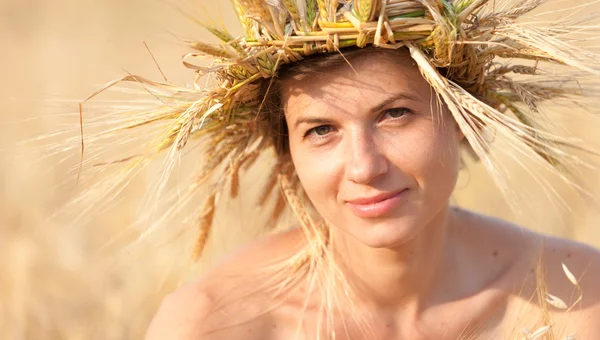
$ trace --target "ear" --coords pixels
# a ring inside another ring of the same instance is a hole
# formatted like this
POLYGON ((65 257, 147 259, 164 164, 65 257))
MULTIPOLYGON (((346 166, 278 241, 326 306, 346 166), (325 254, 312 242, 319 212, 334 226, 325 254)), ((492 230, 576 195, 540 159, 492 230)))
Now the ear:
POLYGON ((454 118, 448 107, 444 101, 445 100, 440 100, 442 111, 442 113, 447 121, 449 119, 454 126, 454 131, 456 139, 460 144, 464 140, 464 135, 458 124, 454 118))
POLYGON ((456 139, 459 143, 461 143, 465 137, 464 138, 464 134, 460 128, 459 125, 454 118, 452 114, 445 103, 444 104, 442 100, 443 105, 444 115, 450 119, 452 124, 454 125, 454 132, 456 139))

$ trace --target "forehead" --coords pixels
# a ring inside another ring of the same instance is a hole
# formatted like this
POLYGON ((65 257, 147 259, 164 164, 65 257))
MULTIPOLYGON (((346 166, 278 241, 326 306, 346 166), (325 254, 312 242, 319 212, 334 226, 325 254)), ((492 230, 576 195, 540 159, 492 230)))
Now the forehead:
POLYGON ((354 109, 368 109, 379 104, 383 100, 398 94, 404 94, 417 100, 430 104, 432 97, 431 88, 422 76, 417 66, 408 54, 397 51, 392 51, 388 53, 362 54, 343 63, 330 67, 322 67, 317 70, 313 70, 314 74, 297 80, 285 80, 281 82, 283 104, 287 115, 296 115, 309 110, 321 110, 326 106, 329 112, 336 109, 343 109, 350 112, 354 109))

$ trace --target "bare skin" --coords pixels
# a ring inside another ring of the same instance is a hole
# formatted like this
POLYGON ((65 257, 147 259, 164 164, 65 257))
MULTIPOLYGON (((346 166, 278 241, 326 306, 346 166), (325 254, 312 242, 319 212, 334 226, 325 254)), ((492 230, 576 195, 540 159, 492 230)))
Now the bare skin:
MULTIPOLYGON (((465 264, 474 274, 466 277, 462 297, 425 308, 409 322, 400 313, 388 310, 371 310, 378 319, 371 320, 373 328, 377 330, 376 339, 457 339, 472 332, 479 331, 478 339, 514 339, 524 326, 533 331, 540 327, 540 309, 535 296, 536 279, 535 274, 537 249, 531 247, 531 240, 537 240, 544 253, 544 266, 548 291, 568 302, 577 296, 577 291, 567 280, 561 268, 561 262, 568 264, 569 268, 577 277, 584 294, 584 301, 566 315, 556 308, 551 310, 553 328, 562 336, 577 334, 579 339, 592 340, 600 338, 600 288, 600 253, 595 249, 570 241, 536 235, 501 221, 456 209, 454 213, 466 223, 456 232, 457 240, 464 243, 465 264)), ((316 326, 316 316, 314 312, 303 313, 302 305, 305 297, 300 294, 279 302, 266 294, 258 294, 249 298, 243 308, 234 302, 218 313, 212 312, 212 307, 232 286, 249 287, 256 284, 249 268, 259 268, 272 261, 274 256, 291 255, 304 236, 298 228, 289 232, 259 240, 233 255, 199 280, 179 289, 166 298, 148 330, 146 339, 293 339, 296 334, 299 316, 302 316, 303 333, 298 339, 312 339, 311 332, 316 326), (267 313, 263 311, 274 305, 278 307, 267 313)), ((337 339, 351 339, 362 338, 361 333, 345 335, 341 330, 337 339)))
MULTIPOLYGON (((353 316, 370 324, 373 339, 457 339, 461 338, 512 339, 525 327, 533 331, 546 324, 535 294, 538 287, 535 272, 540 254, 548 292, 568 302, 577 299, 577 290, 567 279, 561 267, 563 261, 578 278, 585 299, 566 315, 557 308, 550 311, 553 328, 562 338, 577 333, 579 339, 600 339, 600 252, 576 243, 541 236, 504 222, 448 206, 448 201, 456 182, 459 167, 458 146, 463 137, 447 111, 436 102, 428 85, 406 55, 390 59, 373 59, 368 56, 352 61, 353 69, 341 67, 329 70, 327 77, 300 83, 284 82, 285 113, 289 132, 290 154, 303 187, 317 210, 331 225, 332 245, 338 261, 356 296, 357 316, 343 308, 335 311, 335 339, 361 339, 367 337, 353 316)), ((274 295, 272 291, 254 289, 269 277, 261 272, 273 262, 294 255, 307 241, 299 228, 255 242, 231 255, 196 282, 180 289, 166 298, 147 334, 148 339, 314 339, 317 332, 319 295, 306 280, 301 280, 287 295, 274 295)))

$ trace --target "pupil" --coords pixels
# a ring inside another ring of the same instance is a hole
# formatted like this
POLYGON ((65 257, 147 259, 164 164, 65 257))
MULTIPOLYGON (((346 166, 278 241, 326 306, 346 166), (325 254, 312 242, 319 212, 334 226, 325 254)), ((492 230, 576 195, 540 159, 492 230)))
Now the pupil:
POLYGON ((328 126, 320 126, 316 128, 315 127, 315 132, 319 135, 324 135, 330 132, 330 127, 328 126))
POLYGON ((404 114, 404 110, 402 109, 393 109, 391 110, 390 111, 390 116, 394 117, 395 118, 402 116, 404 114))

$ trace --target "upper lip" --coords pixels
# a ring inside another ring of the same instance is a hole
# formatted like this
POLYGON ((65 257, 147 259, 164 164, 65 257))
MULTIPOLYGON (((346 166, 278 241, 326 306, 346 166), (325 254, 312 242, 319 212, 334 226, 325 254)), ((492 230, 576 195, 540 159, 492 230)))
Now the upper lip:
POLYGON ((397 195, 406 189, 402 189, 404 190, 398 190, 398 191, 382 193, 374 196, 366 197, 362 197, 350 200, 346 200, 347 203, 359 205, 365 205, 374 204, 391 198, 397 195))

